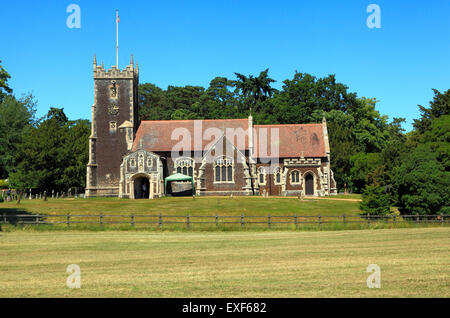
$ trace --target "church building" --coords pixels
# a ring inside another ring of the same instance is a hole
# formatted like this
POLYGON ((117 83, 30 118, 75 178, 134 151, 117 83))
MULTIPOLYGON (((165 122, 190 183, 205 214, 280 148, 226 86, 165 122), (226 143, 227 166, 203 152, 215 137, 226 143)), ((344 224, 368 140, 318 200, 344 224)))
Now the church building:
POLYGON ((174 120, 145 121, 139 119, 138 95, 139 69, 132 56, 130 64, 122 70, 113 65, 110 70, 98 65, 94 56, 94 103, 92 107, 92 125, 89 140, 89 161, 87 165, 86 197, 111 196, 126 198, 153 198, 169 195, 175 196, 180 195, 223 195, 323 196, 336 195, 336 185, 330 165, 330 151, 326 120, 316 124, 255 125, 251 116, 242 119, 174 120))

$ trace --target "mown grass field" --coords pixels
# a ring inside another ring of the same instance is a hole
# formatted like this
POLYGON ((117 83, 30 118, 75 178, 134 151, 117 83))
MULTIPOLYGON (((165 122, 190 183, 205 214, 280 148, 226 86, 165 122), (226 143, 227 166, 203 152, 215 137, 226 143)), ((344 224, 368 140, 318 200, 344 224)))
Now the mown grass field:
POLYGON ((0 232, 0 297, 450 297, 450 227, 430 228, 301 232, 297 231, 249 232, 166 232, 70 231, 32 232, 28 231, 0 232), (69 264, 78 264, 81 269, 81 289, 66 288, 66 269, 69 264), (381 289, 369 289, 365 282, 369 275, 366 271, 368 264, 378 264, 381 269, 381 289))
POLYGON ((204 231, 231 230, 334 230, 367 229, 430 226, 446 226, 448 222, 444 224, 430 222, 418 224, 402 219, 394 207, 395 218, 368 220, 360 215, 358 195, 326 198, 312 198, 272 197, 268 198, 256 197, 168 197, 151 200, 135 200, 112 198, 75 199, 71 198, 63 199, 33 200, 23 199, 21 203, 7 202, 0 204, 0 222, 13 224, 3 225, 3 231, 21 230, 24 226, 34 230, 159 230, 200 230, 204 231), (33 222, 37 220, 46 224, 37 226, 27 226, 19 223, 33 222), (32 215, 51 215, 42 219, 37 218, 32 215), (15 218, 14 215, 30 215, 25 218, 15 218))
POLYGON ((189 213, 193 215, 240 215, 244 213, 248 215, 286 214, 313 215, 325 215, 360 214, 359 206, 353 195, 350 200, 315 199, 281 198, 244 197, 225 197, 182 197, 165 197, 152 200, 135 200, 114 198, 66 199, 31 200, 23 198, 18 206, 15 201, 0 203, 0 211, 9 212, 21 211, 38 214, 80 213, 103 214, 154 214, 185 215, 189 213))

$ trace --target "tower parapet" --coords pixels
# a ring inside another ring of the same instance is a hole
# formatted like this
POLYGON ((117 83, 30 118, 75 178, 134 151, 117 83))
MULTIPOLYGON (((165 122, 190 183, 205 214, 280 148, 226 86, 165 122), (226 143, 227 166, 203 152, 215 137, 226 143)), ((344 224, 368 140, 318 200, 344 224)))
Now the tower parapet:
POLYGON ((127 79, 131 79, 135 77, 137 75, 133 64, 129 65, 128 65, 122 70, 118 69, 115 65, 110 68, 111 69, 106 69, 102 66, 98 66, 94 64, 94 79, 111 78, 115 78, 120 79, 118 78, 127 79))

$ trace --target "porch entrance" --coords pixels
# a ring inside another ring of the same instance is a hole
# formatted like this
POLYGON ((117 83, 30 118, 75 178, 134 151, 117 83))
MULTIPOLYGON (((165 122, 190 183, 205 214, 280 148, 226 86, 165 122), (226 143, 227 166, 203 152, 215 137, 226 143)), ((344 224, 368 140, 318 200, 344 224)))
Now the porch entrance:
POLYGON ((305 194, 308 195, 314 195, 314 176, 311 174, 307 174, 305 177, 305 194))
POLYGON ((134 180, 134 198, 137 199, 147 199, 149 198, 150 188, 149 179, 145 177, 139 177, 134 180))

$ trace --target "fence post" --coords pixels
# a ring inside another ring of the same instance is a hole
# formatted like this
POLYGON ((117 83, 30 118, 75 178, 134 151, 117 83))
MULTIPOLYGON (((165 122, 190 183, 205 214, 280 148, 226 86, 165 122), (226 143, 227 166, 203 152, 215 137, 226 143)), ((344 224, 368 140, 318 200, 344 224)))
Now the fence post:
POLYGON ((241 226, 243 229, 244 225, 244 214, 241 214, 241 226))
POLYGON ((370 226, 370 215, 368 212, 367 214, 368 226, 370 226))
POLYGON ((343 218, 343 224, 346 225, 346 216, 344 213, 343 218))
POLYGON ((396 222, 396 216, 394 213, 393 218, 393 224, 397 223, 396 222))
POLYGON ((162 227, 162 215, 160 212, 159 217, 158 223, 160 228, 162 227))
POLYGON ((296 214, 295 213, 294 218, 295 228, 298 229, 298 219, 296 214))
POLYGON ((70 225, 70 215, 71 214, 67 213, 66 221, 67 225, 68 228, 70 225))
POLYGON ((39 215, 36 215, 35 224, 39 224, 39 215))
POLYGON ((318 218, 319 222, 319 226, 323 225, 322 224, 322 216, 319 215, 318 218))
POLYGON ((419 215, 420 214, 416 213, 416 223, 419 222, 419 215))
POLYGON ((134 227, 134 214, 131 214, 131 226, 134 227))
POLYGON ((271 226, 271 216, 272 215, 268 214, 268 227, 270 230, 271 226))
POLYGON ((190 217, 188 213, 187 215, 186 223, 188 230, 190 227, 190 217))
POLYGON ((216 227, 218 227, 218 214, 216 213, 215 219, 216 227))
POLYGON ((101 212, 100 215, 99 221, 101 226, 103 226, 103 215, 101 212))

